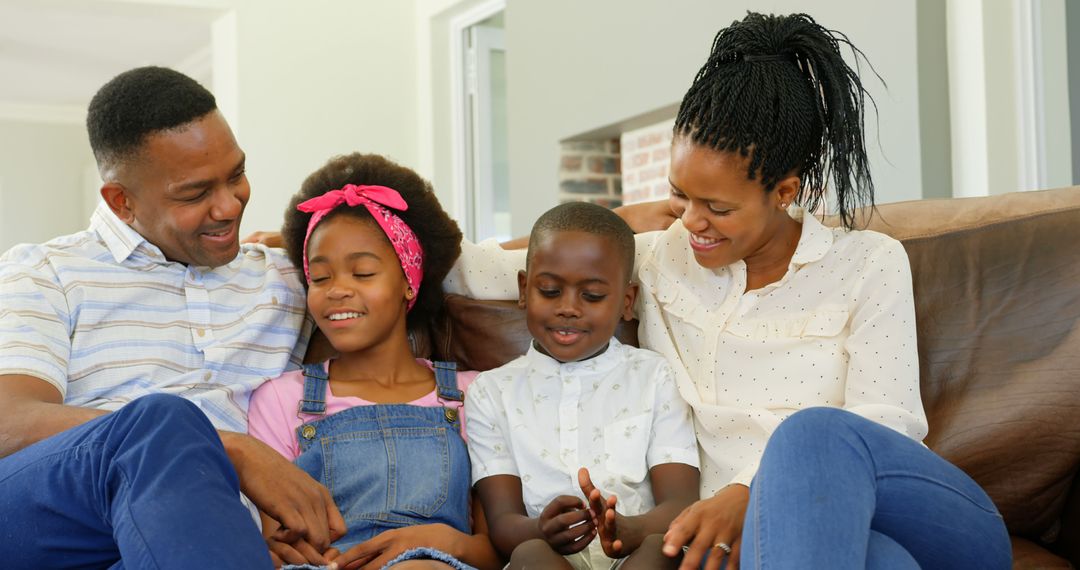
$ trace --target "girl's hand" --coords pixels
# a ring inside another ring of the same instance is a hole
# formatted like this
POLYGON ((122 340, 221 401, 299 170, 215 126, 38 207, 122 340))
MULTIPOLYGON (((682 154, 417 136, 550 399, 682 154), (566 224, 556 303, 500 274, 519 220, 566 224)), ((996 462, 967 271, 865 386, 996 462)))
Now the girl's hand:
POLYGON ((567 495, 561 495, 552 500, 541 513, 537 521, 537 527, 544 539, 558 553, 564 555, 574 554, 586 548, 596 535, 596 528, 590 512, 579 498, 567 495))
POLYGON ((724 555, 728 557, 727 569, 734 570, 738 568, 743 523, 749 499, 749 488, 743 485, 733 484, 725 487, 711 498, 698 501, 689 506, 673 520, 664 538, 663 554, 674 558, 686 547, 679 570, 697 570, 707 553, 709 557, 704 570, 718 570, 724 555), (730 554, 714 546, 722 542, 731 548, 730 554))
POLYGON ((308 564, 335 567, 333 560, 340 555, 336 548, 331 548, 321 554, 305 540, 300 539, 292 543, 281 542, 271 538, 266 539, 275 569, 287 564, 308 564))
POLYGON ((469 537, 449 526, 441 523, 410 526, 384 531, 366 542, 356 545, 332 560, 339 569, 369 569, 378 570, 405 551, 420 547, 433 548, 460 558, 461 554, 457 548, 469 537))

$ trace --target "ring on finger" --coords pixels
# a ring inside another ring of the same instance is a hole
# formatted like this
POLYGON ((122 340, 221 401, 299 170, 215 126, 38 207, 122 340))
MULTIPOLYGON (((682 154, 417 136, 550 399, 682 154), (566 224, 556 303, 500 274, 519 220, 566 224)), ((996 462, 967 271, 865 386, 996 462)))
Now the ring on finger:
POLYGON ((713 549, 721 550, 727 555, 732 554, 732 547, 724 542, 719 542, 714 545, 713 549))

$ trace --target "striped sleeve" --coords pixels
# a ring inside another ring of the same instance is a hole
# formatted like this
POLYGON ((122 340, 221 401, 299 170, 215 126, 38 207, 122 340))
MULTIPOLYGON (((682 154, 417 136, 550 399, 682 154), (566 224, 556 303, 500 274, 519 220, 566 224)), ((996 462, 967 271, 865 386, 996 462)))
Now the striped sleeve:
MULTIPOLYGON (((67 392, 67 374, 71 348, 72 320, 63 288, 47 262, 39 256, 24 256, 21 261, 0 261, 0 375, 28 375, 40 378, 55 386, 63 397, 67 392)), ((15 256, 8 255, 7 260, 15 256)))

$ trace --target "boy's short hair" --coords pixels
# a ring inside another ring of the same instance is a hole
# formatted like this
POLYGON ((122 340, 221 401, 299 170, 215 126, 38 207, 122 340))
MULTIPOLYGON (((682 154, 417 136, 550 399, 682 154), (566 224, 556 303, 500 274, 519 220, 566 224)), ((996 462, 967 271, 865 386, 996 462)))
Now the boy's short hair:
POLYGON ((612 211, 599 205, 585 202, 569 202, 557 206, 544 213, 535 223, 530 234, 526 264, 526 268, 530 263, 535 249, 540 238, 553 232, 574 231, 589 233, 610 239, 617 249, 623 260, 624 274, 627 281, 631 281, 635 257, 635 245, 634 232, 625 221, 612 211))
POLYGON ((128 70, 116 76, 99 89, 89 104, 86 122, 91 149, 100 168, 107 168, 136 154, 148 135, 177 128, 199 119, 217 109, 215 97, 195 80, 177 71, 163 67, 149 66, 128 70))

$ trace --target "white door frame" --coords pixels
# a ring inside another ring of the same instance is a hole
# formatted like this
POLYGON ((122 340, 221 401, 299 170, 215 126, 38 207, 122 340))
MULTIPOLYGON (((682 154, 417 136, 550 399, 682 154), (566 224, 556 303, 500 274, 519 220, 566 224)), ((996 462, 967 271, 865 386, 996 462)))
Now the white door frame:
POLYGON ((470 82, 475 82, 475 76, 470 77, 466 63, 467 59, 465 48, 469 28, 504 10, 506 6, 506 0, 488 0, 453 18, 450 22, 450 40, 451 66, 450 70, 451 92, 451 141, 454 208, 455 217, 461 222, 466 237, 473 238, 476 234, 473 197, 468 189, 472 186, 470 158, 467 151, 470 145, 470 118, 467 109, 468 94, 470 90, 470 82))

